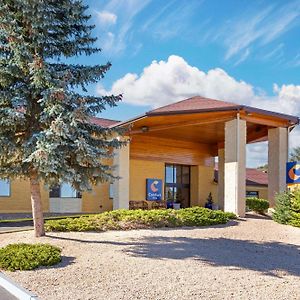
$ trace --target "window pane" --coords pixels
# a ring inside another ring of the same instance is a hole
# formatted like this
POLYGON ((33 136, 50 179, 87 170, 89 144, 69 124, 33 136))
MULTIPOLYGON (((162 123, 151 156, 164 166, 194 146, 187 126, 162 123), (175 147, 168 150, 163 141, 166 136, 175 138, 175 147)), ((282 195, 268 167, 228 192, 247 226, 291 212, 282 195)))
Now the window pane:
POLYGON ((176 165, 178 166, 175 166, 174 171, 175 183, 180 184, 182 183, 181 174, 182 167, 180 165, 176 165))
POLYGON ((0 180, 0 196, 10 196, 10 181, 4 180, 0 180))
POLYGON ((168 201, 173 201, 173 187, 166 186, 165 189, 165 200, 168 201))
POLYGON ((183 175, 182 173, 182 183, 185 184, 189 184, 190 182, 190 167, 188 166, 183 166, 182 171, 183 175))
POLYGON ((76 198, 76 190, 74 190, 69 184, 65 184, 65 183, 61 185, 61 188, 60 197, 63 197, 76 198))
POLYGON ((172 165, 166 165, 166 183, 173 183, 174 181, 173 176, 173 172, 174 170, 172 165))

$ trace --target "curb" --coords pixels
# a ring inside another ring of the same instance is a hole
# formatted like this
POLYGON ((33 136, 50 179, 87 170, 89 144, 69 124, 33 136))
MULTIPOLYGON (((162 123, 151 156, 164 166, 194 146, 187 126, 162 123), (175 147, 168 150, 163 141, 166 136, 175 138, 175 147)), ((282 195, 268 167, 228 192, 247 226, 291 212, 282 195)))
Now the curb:
POLYGON ((33 226, 32 228, 17 229, 14 229, 3 231, 0 230, 0 234, 4 234, 11 233, 20 232, 33 230, 33 226))
POLYGON ((34 293, 29 292, 25 289, 14 282, 9 278, 4 275, 4 274, 0 272, 0 286, 1 286, 11 294, 20 300, 39 300, 37 296, 38 295, 32 294, 34 293))

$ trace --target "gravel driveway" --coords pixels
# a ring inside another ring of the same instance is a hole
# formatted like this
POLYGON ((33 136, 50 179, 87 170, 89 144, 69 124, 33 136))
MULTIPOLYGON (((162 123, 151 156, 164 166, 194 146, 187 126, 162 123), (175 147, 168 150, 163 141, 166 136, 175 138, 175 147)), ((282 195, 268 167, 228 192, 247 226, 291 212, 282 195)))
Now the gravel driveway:
POLYGON ((123 232, 113 231, 102 233, 49 233, 47 237, 36 240, 31 231, 1 235, 0 246, 15 242, 47 242, 62 247, 63 261, 56 268, 44 268, 34 271, 5 273, 26 288, 38 294, 41 299, 168 299, 296 299, 300 299, 300 229, 277 224, 266 218, 250 215, 246 219, 219 226, 196 228, 141 230, 123 232))

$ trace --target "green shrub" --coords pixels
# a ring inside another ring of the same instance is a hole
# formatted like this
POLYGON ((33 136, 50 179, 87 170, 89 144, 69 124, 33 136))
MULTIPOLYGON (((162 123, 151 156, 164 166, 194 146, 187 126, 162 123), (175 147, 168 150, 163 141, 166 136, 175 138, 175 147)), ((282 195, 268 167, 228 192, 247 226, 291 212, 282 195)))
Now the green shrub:
POLYGON ((295 189, 291 194, 291 204, 290 219, 288 223, 293 226, 300 227, 300 189, 295 189))
POLYGON ((269 203, 267 200, 254 197, 250 197, 246 199, 246 205, 248 209, 256 212, 262 214, 269 208, 269 203))
POLYGON ((5 247, 0 248, 0 269, 11 271, 20 270, 32 270, 41 266, 51 266, 60 262, 61 260, 61 250, 57 247, 47 244, 30 244, 21 243, 17 244, 10 244, 5 247))
POLYGON ((221 211, 216 211, 200 207, 193 207, 179 210, 168 209, 156 210, 116 210, 102 213, 97 215, 85 216, 74 219, 50 220, 45 222, 45 227, 47 231, 95 231, 118 230, 125 230, 143 228, 172 227, 187 226, 202 226, 220 224, 225 224, 230 219, 237 218, 233 213, 225 213, 221 211))
POLYGON ((272 216, 273 220, 279 223, 283 224, 287 224, 290 222, 291 216, 291 196, 292 196, 291 192, 287 191, 275 195, 275 208, 274 212, 272 216))

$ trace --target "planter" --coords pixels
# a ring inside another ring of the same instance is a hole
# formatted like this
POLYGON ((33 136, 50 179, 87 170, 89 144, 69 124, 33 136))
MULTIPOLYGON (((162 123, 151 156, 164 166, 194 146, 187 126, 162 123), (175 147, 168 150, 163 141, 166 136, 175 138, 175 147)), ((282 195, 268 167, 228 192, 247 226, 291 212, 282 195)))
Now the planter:
POLYGON ((180 203, 173 203, 173 209, 177 209, 176 210, 180 209, 180 203))

